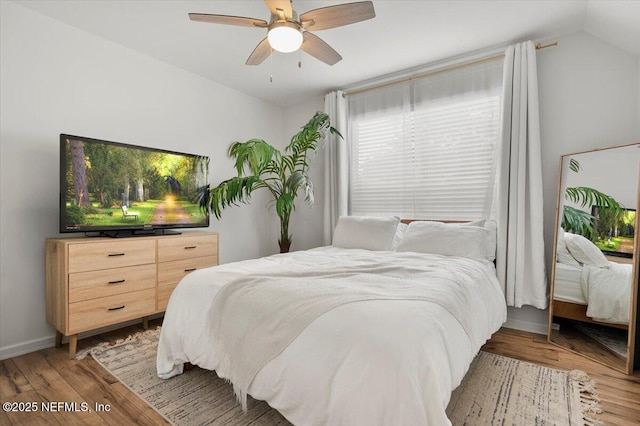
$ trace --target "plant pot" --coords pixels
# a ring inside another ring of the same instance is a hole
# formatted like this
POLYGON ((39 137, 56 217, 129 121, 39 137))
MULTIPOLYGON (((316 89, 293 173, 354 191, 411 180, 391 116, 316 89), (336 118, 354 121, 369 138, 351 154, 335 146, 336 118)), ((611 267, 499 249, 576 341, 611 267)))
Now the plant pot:
POLYGON ((280 253, 288 253, 290 249, 291 243, 290 239, 289 241, 278 241, 279 243, 280 249, 280 253))

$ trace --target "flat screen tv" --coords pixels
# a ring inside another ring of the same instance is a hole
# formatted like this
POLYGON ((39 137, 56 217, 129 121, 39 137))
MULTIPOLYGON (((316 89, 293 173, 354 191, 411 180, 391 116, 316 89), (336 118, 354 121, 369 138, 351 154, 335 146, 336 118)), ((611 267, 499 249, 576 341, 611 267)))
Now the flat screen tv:
POLYGON ((60 233, 83 232, 90 236, 124 236, 169 233, 171 229, 209 227, 209 215, 200 208, 200 201, 208 188, 209 159, 205 156, 176 152, 65 134, 60 134, 60 233))
POLYGON ((599 208, 593 205, 591 214, 595 219, 594 223, 595 243, 602 252, 609 255, 631 258, 633 256, 636 221, 636 209, 623 209, 617 214, 606 208, 599 208))

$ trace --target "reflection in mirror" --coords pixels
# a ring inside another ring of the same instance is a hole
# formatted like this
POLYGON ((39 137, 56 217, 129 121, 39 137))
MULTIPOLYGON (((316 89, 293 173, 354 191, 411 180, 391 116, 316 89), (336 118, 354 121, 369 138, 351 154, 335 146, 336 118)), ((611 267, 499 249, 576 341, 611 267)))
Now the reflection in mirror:
POLYGON ((638 274, 638 220, 637 216, 640 168, 640 143, 562 156, 558 197, 555 256, 552 271, 552 286, 550 314, 549 341, 619 370, 629 373, 640 366, 634 354, 637 340, 636 329, 638 274))

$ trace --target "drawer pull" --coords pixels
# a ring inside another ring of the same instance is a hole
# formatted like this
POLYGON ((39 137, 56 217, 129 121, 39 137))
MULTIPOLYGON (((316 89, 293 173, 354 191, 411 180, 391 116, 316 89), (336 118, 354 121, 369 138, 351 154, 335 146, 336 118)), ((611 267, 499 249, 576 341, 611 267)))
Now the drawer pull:
POLYGON ((108 311, 114 311, 119 310, 125 308, 125 305, 123 305, 116 307, 112 308, 108 308, 108 311))
POLYGON ((198 268, 187 268, 189 269, 185 269, 184 272, 191 272, 196 270, 198 268))
POLYGON ((108 258, 109 257, 124 256, 126 254, 124 253, 112 253, 108 254, 108 258))
POLYGON ((125 281, 125 279, 120 279, 122 280, 109 281, 108 284, 117 284, 124 283, 125 281))
POLYGON ((195 246, 185 246, 184 249, 194 249, 198 246, 193 245, 195 246))

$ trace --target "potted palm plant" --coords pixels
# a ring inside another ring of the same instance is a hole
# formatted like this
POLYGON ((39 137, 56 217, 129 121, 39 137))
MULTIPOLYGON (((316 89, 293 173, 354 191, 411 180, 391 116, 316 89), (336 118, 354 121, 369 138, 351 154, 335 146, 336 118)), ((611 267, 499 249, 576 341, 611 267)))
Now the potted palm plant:
MULTIPOLYGON (((611 214, 618 215, 622 210, 622 206, 611 196, 593 188, 580 186, 581 187, 567 187, 565 191, 565 198, 583 207, 594 206, 598 208, 605 208, 609 210, 611 214)), ((561 225, 564 230, 580 234, 587 237, 595 240, 596 234, 594 231, 593 224, 596 218, 587 212, 568 205, 563 206, 563 215, 561 225)), ((570 159, 569 167, 572 172, 578 173, 581 169, 578 160, 570 159)))
POLYGON ((295 206, 295 200, 299 192, 303 192, 305 201, 312 207, 314 200, 312 182, 308 174, 310 163, 310 154, 317 151, 319 141, 325 138, 327 132, 343 137, 331 124, 327 114, 319 111, 301 129, 291 140, 282 152, 261 139, 251 139, 244 142, 235 142, 229 147, 228 155, 235 160, 236 176, 222 182, 217 186, 206 191, 200 201, 200 207, 211 212, 220 220, 222 211, 225 207, 249 202, 253 190, 264 188, 271 194, 280 223, 280 234, 279 243, 281 252, 288 252, 292 241, 289 232, 289 221, 295 206))

